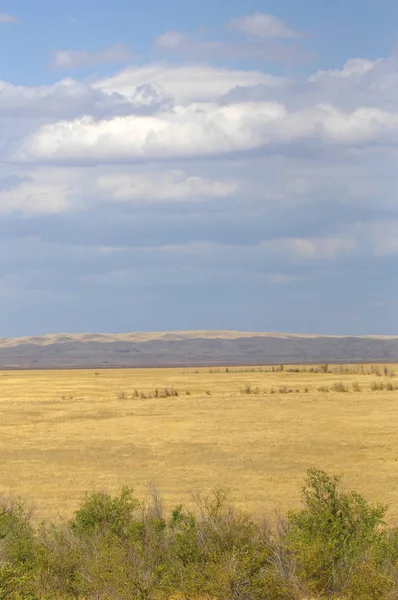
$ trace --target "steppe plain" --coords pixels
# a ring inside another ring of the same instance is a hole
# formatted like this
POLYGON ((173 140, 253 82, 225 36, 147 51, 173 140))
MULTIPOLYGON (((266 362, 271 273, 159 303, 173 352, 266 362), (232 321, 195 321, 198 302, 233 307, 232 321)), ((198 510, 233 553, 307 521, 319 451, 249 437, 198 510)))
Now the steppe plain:
POLYGON ((389 521, 398 523, 398 365, 349 365, 279 367, 226 367, 145 369, 0 371, 0 433, 1 491, 21 496, 36 507, 35 519, 53 519, 70 516, 87 490, 117 490, 123 485, 133 486, 138 496, 143 497, 150 486, 156 486, 168 507, 181 502, 189 504, 193 493, 206 493, 218 486, 229 488, 231 503, 259 514, 283 511, 298 506, 300 487, 307 468, 313 466, 344 475, 344 485, 365 495, 366 499, 390 503, 389 521))

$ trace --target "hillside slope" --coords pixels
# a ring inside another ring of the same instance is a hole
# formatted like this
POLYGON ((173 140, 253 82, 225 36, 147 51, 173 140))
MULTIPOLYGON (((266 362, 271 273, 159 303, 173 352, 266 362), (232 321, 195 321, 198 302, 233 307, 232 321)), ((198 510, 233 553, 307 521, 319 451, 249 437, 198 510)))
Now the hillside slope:
POLYGON ((0 338, 0 368, 58 368, 79 367, 83 368, 118 367, 195 366, 296 363, 345 362, 398 362, 398 336, 335 336, 240 332, 230 331, 187 331, 177 332, 115 334, 64 334, 18 338, 0 338))

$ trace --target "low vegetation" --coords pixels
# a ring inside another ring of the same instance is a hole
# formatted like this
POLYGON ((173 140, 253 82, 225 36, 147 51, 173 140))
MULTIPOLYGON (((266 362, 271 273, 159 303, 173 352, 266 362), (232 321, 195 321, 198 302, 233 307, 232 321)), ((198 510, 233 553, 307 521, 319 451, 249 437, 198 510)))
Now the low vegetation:
POLYGON ((332 598, 342 600, 392 600, 398 596, 398 529, 387 527, 384 522, 387 506, 370 504, 359 493, 343 491, 339 477, 311 468, 302 487, 302 507, 272 521, 233 509, 227 501, 227 494, 220 488, 207 498, 195 497, 196 509, 186 509, 180 504, 167 513, 155 492, 143 503, 135 497, 132 489, 125 487, 116 496, 101 491, 88 493, 71 520, 60 523, 32 525, 30 512, 19 502, 0 499, 0 597, 5 600, 83 600, 164 600, 174 598, 188 599, 204 598, 218 600, 302 600, 310 598, 332 598))
MULTIPOLYGON (((327 374, 360 375, 373 375, 379 377, 396 377, 396 373, 393 367, 389 365, 377 364, 362 365, 352 364, 343 364, 331 365, 327 364, 310 366, 306 365, 298 366, 286 366, 282 364, 278 366, 262 367, 226 367, 225 369, 217 368, 209 369, 209 373, 219 373, 223 372, 230 373, 300 373, 327 374)), ((199 370, 194 372, 198 374, 199 370)))
POLYGON ((138 495, 143 496, 149 480, 161 490, 167 510, 182 500, 190 506, 191 493, 200 490, 207 495, 218 483, 230 488, 236 508, 257 513, 265 507, 285 513, 298 506, 300 481, 303 473, 311 465, 345 472, 349 485, 376 503, 380 498, 391 504, 390 519, 398 524, 398 491, 391 484, 391 473, 396 469, 398 440, 398 379, 390 375, 398 370, 396 365, 322 365, 317 366, 287 365, 239 368, 235 367, 211 368, 63 370, 51 371, 0 371, 0 425, 1 489, 31 499, 36 506, 35 521, 71 518, 86 489, 102 486, 114 494, 124 484, 133 485, 138 495))

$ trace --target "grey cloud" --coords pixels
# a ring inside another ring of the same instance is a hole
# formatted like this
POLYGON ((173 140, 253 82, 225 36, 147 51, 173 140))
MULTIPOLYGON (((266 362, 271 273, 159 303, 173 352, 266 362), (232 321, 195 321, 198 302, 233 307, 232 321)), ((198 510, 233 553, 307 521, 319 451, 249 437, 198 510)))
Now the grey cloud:
MULTIPOLYGON (((77 168, 0 164, 0 192, 33 182, 37 193, 73 187, 75 195, 63 214, 26 215, 32 195, 28 187, 20 213, 0 216, 0 309, 10 315, 2 335, 63 330, 126 330, 204 327, 289 330, 332 333, 390 333, 397 330, 398 213, 396 200, 398 151, 394 148, 382 149, 383 131, 368 144, 340 147, 322 137, 274 143, 269 147, 220 155, 217 161, 206 156, 156 161, 147 155, 139 165, 125 164, 87 168, 76 158, 77 168), (190 176, 212 181, 237 180, 239 192, 229 197, 202 198, 200 191, 180 201, 149 202, 146 196, 121 204, 95 187, 98 176, 111 174, 115 178, 137 174, 154 182, 166 169, 178 169, 190 176), (376 311, 374 306, 390 307, 376 311)), ((0 88, 0 128, 4 137, 21 137, 41 120, 73 119, 75 115, 87 114, 107 120, 118 114, 152 114, 166 105, 173 115, 184 109, 172 105, 156 86, 144 86, 135 101, 120 93, 110 94, 70 80, 53 88, 13 88, 5 94, 0 88), (8 118, 24 114, 26 120, 8 118)), ((222 103, 278 101, 292 111, 327 102, 347 111, 363 105, 394 111, 393 102, 397 91, 395 59, 373 63, 349 63, 343 72, 319 73, 310 80, 281 82, 279 87, 263 86, 236 89, 223 98, 222 103)), ((191 112, 184 124, 192 125, 191 112)))
MULTIPOLYGON (((54 120, 73 119, 83 115, 88 115, 98 118, 107 118, 122 115, 136 114, 141 115, 151 114, 170 105, 171 100, 164 94, 159 86, 147 84, 137 87, 132 97, 128 99, 120 93, 106 93, 85 83, 68 78, 60 81, 52 86, 31 87, 17 86, 0 81, 0 117, 13 117, 25 120, 29 118, 50 122, 54 120)), ((13 122, 11 128, 16 128, 13 122)))
POLYGON ((16 23, 18 22, 18 18, 15 16, 11 14, 7 13, 0 13, 0 24, 11 24, 16 23))
POLYGON ((124 44, 117 44, 113 46, 97 52, 92 52, 85 50, 81 51, 71 50, 57 50, 53 52, 51 64, 54 68, 61 69, 75 69, 93 66, 97 64, 116 63, 123 63, 130 62, 133 57, 133 53, 130 47, 124 44))
POLYGON ((210 60, 214 63, 221 60, 248 60, 260 63, 285 63, 292 64, 312 61, 314 57, 313 53, 304 48, 299 43, 282 43, 275 40, 260 39, 256 40, 208 40, 198 35, 191 36, 175 31, 169 31, 158 37, 156 45, 164 53, 181 56, 185 59, 194 60, 210 60))
POLYGON ((257 38, 288 39, 300 37, 300 34, 287 26, 282 20, 268 13, 257 13, 247 15, 237 18, 231 19, 227 25, 229 29, 240 32, 252 37, 257 38))
MULTIPOLYGON (((398 259, 346 260, 337 264, 332 262, 322 266, 296 265, 281 270, 272 253, 243 254, 240 248, 230 248, 227 254, 217 246, 175 253, 151 249, 104 256, 82 246, 71 253, 69 246, 56 250, 51 246, 28 240, 19 256, 21 261, 14 268, 0 263, 1 292, 0 297, 0 310, 8 306, 9 323, 13 320, 25 329, 21 332, 119 330, 167 329, 192 327, 192 315, 197 327, 210 328, 274 329, 288 331, 339 333, 392 333, 395 305, 390 302, 398 291, 395 273, 398 266, 398 259), (289 292, 282 286, 271 283, 272 277, 282 273, 295 279, 289 292), (373 304, 389 302, 391 307, 375 313, 373 304), (30 261, 21 259, 31 253, 30 261), (26 312, 35 319, 26 320, 26 312), (95 311, 91 310, 95 296, 95 311), (19 311, 21 319, 16 319, 19 311)), ((7 246, 9 256, 16 245, 7 246)))
POLYGON ((394 55, 388 58, 375 61, 360 59, 351 59, 340 69, 319 72, 305 80, 286 80, 279 86, 270 87, 260 83, 249 87, 239 86, 225 94, 221 100, 224 103, 277 101, 282 102, 290 109, 301 109, 318 104, 327 104, 335 106, 347 111, 352 111, 360 107, 370 107, 395 112, 398 100, 398 57, 394 55))

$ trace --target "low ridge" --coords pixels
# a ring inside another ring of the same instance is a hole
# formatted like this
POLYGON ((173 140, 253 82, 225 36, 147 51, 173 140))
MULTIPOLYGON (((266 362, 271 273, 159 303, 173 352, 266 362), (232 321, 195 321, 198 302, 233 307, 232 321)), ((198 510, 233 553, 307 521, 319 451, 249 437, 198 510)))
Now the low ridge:
POLYGON ((264 332, 214 331, 178 331, 114 334, 55 334, 17 338, 0 338, 0 368, 72 368, 196 366, 294 363, 345 362, 398 362, 398 336, 343 336, 292 334, 264 332))

